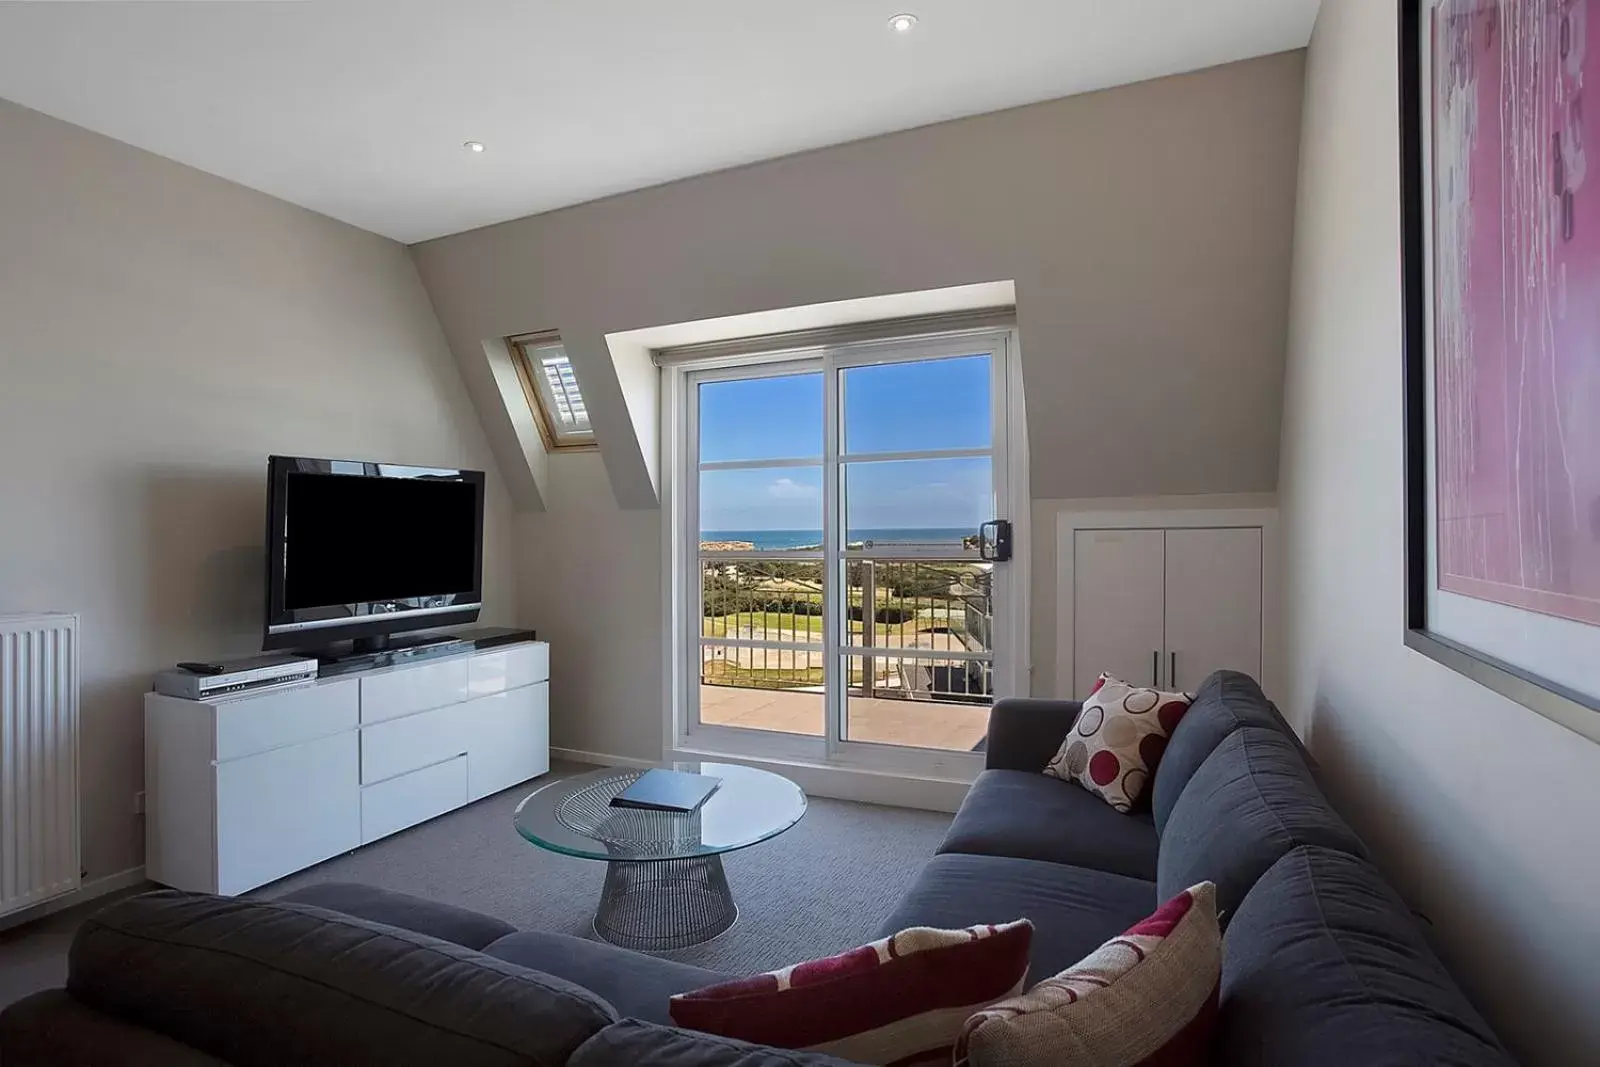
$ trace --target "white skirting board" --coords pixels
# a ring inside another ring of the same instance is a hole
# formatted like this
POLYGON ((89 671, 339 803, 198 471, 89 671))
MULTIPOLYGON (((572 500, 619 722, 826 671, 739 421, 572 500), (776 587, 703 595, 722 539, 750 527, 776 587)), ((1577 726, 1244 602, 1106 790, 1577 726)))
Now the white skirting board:
MULTIPOLYGON (((138 866, 108 875, 83 881, 77 889, 36 905, 0 918, 0 931, 7 930, 92 901, 98 898, 143 885, 148 882, 144 866, 138 866)), ((152 882, 148 888, 157 888, 152 882)))

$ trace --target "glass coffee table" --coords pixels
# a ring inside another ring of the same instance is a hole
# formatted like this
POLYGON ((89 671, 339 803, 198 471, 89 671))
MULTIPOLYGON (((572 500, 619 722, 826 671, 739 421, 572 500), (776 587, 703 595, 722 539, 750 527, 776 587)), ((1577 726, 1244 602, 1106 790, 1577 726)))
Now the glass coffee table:
POLYGON ((606 768, 557 781, 532 793, 518 805, 513 819, 518 833, 535 845, 570 856, 607 861, 605 882, 593 924, 596 935, 611 944, 650 951, 678 949, 706 942, 731 928, 738 915, 720 856, 766 841, 795 825, 806 812, 806 797, 798 785, 776 774, 733 764, 681 762, 664 767, 719 778, 722 784, 695 813, 685 814, 611 807, 608 802, 645 773, 639 769, 606 768))

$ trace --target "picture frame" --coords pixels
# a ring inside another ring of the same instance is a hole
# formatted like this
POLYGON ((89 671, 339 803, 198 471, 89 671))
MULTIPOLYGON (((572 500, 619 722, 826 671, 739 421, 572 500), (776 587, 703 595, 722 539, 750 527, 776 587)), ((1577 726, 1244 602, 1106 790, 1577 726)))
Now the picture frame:
POLYGON ((1600 314, 1600 142, 1600 100, 1592 110, 1597 155, 1591 179, 1584 151, 1585 120, 1579 93, 1586 64, 1600 78, 1600 0, 1503 0, 1398 0, 1399 37, 1404 406, 1405 643, 1409 648, 1592 740, 1600 741, 1600 487, 1600 451, 1563 435, 1589 413, 1600 421, 1600 346, 1574 346, 1574 330, 1562 326, 1573 306, 1600 314), (1555 326, 1535 334, 1506 325, 1523 322, 1538 310, 1555 326), (1518 275, 1497 288, 1488 270, 1518 275), (1518 107, 1529 113, 1529 122, 1513 124, 1518 107))

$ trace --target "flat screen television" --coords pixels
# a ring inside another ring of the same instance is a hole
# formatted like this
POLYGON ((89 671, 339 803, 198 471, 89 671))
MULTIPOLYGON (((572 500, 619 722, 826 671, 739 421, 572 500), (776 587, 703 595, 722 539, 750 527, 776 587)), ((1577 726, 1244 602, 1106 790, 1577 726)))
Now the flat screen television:
POLYGON ((476 622, 482 603, 482 542, 485 478, 482 471, 415 467, 395 464, 272 456, 268 463, 267 600, 264 649, 323 649, 350 639, 358 652, 382 650, 395 633, 476 622))

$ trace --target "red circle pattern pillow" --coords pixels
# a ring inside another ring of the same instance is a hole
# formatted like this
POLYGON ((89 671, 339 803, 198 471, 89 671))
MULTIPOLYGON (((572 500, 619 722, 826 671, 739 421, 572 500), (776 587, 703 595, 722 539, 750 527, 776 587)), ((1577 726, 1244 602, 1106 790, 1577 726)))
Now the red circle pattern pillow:
POLYGON ((1099 796, 1119 812, 1131 812, 1147 790, 1170 736, 1190 706, 1190 695, 1134 686, 1102 672, 1068 735, 1043 773, 1079 785, 1099 796))

